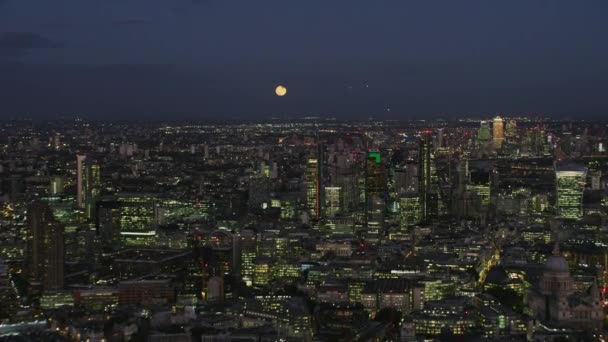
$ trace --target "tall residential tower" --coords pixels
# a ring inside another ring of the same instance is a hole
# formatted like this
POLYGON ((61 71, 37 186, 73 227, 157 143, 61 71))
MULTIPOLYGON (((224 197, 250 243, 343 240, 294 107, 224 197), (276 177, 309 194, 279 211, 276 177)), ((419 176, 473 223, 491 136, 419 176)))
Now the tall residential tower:
POLYGON ((27 218, 28 225, 27 258, 27 265, 28 277, 31 283, 40 283, 45 291, 51 291, 63 289, 64 283, 64 266, 65 262, 64 231, 63 225, 56 221, 50 208, 47 204, 38 202, 33 204, 28 207, 27 218))

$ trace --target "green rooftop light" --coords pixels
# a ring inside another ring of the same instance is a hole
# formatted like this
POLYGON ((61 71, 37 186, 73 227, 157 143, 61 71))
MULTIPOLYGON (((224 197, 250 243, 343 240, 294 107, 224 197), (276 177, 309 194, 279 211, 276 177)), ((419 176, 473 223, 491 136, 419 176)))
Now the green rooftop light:
POLYGON ((380 152, 376 151, 372 151, 368 152, 368 158, 373 158, 377 164, 380 164, 381 162, 381 156, 380 152))

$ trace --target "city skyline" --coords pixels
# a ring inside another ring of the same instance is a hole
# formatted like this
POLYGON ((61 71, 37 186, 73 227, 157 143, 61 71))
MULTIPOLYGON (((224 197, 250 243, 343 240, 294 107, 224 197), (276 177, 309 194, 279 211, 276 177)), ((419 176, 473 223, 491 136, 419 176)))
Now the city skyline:
POLYGON ((608 125, 595 121, 562 121, 501 115, 481 119, 405 121, 315 119, 217 122, 90 121, 85 118, 40 121, 0 120, 0 342, 17 337, 33 341, 210 341, 344 341, 497 339, 522 340, 571 339, 600 342, 607 336, 608 246, 608 125))
POLYGON ((608 338, 608 65, 607 0, 420 1, 400 0, 0 0, 0 342, 400 342, 445 341, 606 342, 608 338))

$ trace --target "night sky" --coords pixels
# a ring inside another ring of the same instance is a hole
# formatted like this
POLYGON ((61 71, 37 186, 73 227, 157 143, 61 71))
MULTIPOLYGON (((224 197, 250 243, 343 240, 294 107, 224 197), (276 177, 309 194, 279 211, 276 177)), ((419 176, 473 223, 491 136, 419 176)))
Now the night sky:
POLYGON ((0 119, 27 114, 35 118, 52 118, 62 115, 80 115, 92 118, 176 119, 181 118, 223 118, 240 119, 314 115, 347 118, 373 117, 402 119, 436 117, 488 116, 495 113, 518 114, 549 114, 558 117, 600 118, 608 115, 608 1, 604 0, 424 1, 387 0, 0 0, 0 119), (286 98, 275 97, 273 88, 281 82, 290 89, 286 98))

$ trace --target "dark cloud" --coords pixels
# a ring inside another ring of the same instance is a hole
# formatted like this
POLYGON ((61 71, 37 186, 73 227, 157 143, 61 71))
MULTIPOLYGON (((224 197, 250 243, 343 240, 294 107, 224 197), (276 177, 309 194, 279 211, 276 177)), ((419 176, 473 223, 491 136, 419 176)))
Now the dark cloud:
POLYGON ((36 49, 56 48, 61 46, 60 43, 34 32, 2 32, 0 35, 0 54, 20 54, 29 50, 36 49))

